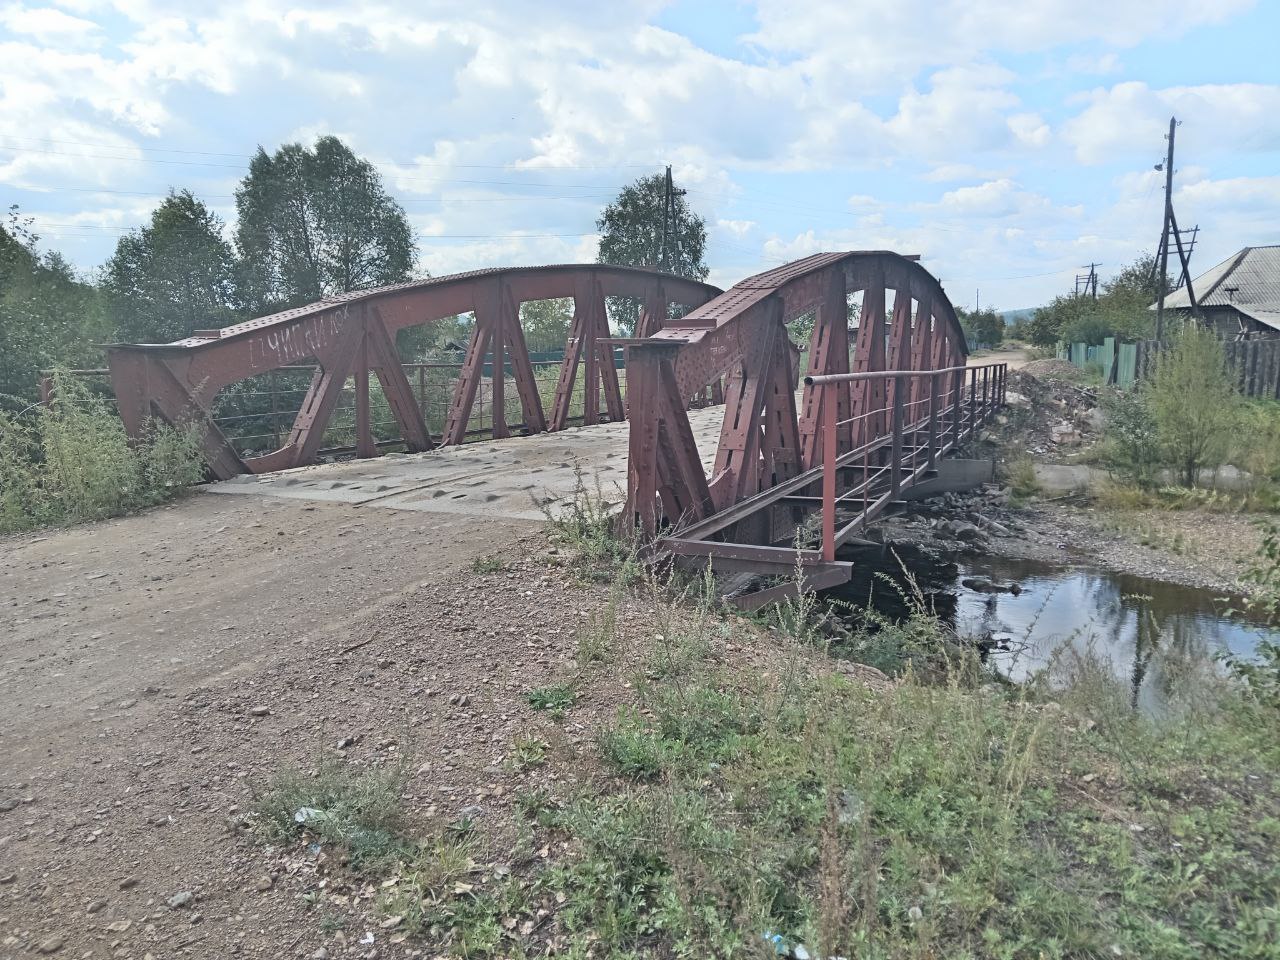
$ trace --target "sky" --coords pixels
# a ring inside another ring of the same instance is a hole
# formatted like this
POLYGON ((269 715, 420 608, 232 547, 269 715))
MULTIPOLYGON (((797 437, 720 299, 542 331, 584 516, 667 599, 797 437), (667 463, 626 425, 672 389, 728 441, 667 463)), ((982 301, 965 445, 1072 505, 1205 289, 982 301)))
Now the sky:
POLYGON ((276 0, 0 0, 0 201, 32 216, 43 247, 59 250, 90 275, 171 189, 190 189, 231 225, 235 189, 254 150, 334 133, 376 165, 415 229, 421 269, 435 276, 479 267, 594 261, 599 210, 624 184, 669 165, 693 208, 707 220, 710 281, 722 286, 815 251, 881 249, 919 255, 957 304, 1021 309, 1073 290, 1075 277, 1096 262, 1102 280, 1156 246, 1161 226, 1166 125, 1177 115, 1174 204, 1181 227, 1200 226, 1192 269, 1199 274, 1244 245, 1280 243, 1280 0, 675 0, 440 3, 424 0, 299 3, 276 0))

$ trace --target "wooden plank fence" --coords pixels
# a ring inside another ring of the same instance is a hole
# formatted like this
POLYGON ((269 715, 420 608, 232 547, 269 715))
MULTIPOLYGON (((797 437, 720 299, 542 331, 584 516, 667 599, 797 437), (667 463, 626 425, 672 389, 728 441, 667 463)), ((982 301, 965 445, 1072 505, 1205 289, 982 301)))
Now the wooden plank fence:
MULTIPOLYGON (((1117 344, 1113 338, 1107 338, 1103 345, 1091 346, 1083 343, 1059 344, 1057 356, 1083 368, 1093 367, 1103 374, 1106 382, 1125 388, 1151 376, 1160 348, 1159 341, 1151 340, 1117 344)), ((1237 390, 1246 397, 1280 399, 1280 339, 1227 341, 1222 344, 1228 368, 1234 378, 1237 390)))

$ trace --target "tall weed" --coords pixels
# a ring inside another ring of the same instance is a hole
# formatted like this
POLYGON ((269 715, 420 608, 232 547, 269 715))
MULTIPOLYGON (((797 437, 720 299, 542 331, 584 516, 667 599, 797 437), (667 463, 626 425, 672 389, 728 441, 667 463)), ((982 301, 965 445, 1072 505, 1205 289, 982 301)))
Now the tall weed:
POLYGON ((173 427, 152 421, 142 442, 131 443, 118 416, 102 398, 90 392, 76 379, 61 373, 54 376, 54 401, 50 407, 38 409, 33 416, 22 420, 0 414, 0 533, 47 525, 79 522, 116 516, 170 499, 203 477, 202 425, 194 423, 173 427))

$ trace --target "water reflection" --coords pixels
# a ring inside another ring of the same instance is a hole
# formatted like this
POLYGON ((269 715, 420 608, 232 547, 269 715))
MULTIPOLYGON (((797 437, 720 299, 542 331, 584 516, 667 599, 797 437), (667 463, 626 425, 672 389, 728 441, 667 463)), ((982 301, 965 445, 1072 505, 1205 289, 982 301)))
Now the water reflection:
MULTIPOLYGON (((1013 680, 1045 667, 1063 646, 1082 652, 1089 650, 1109 662, 1117 676, 1130 679, 1135 706, 1152 707, 1165 685, 1165 657, 1155 657, 1157 650, 1175 655, 1174 660, 1203 659, 1223 651, 1250 656, 1260 638, 1277 636, 1276 632, 1258 623, 1226 616, 1227 605, 1216 592, 1101 570, 995 557, 964 558, 952 563, 913 551, 898 553, 936 613, 963 635, 1007 641, 1008 650, 994 649, 991 659, 1013 680), (961 584, 976 577, 1000 584, 1018 583, 1021 593, 983 592, 961 584)), ((856 573, 852 583, 827 593, 859 607, 867 604, 895 618, 906 614, 903 568, 890 552, 881 548, 852 552, 856 573)))

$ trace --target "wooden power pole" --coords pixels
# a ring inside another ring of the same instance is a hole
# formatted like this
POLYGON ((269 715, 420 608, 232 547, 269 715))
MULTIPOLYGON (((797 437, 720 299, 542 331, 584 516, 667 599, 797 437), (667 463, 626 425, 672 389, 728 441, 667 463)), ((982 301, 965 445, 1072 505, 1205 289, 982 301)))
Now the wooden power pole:
POLYGON ((1175 117, 1171 117, 1169 124, 1167 155, 1163 168, 1165 173, 1165 205, 1157 268, 1159 272, 1159 296, 1157 308, 1155 336, 1157 341, 1163 340, 1164 331, 1164 316, 1165 300, 1169 292, 1167 278, 1170 236, 1174 240, 1181 265, 1182 275, 1185 279, 1192 316, 1200 319, 1201 313, 1194 293, 1189 264, 1189 252, 1183 245, 1172 202, 1172 185, 1174 169, 1175 136, 1178 123, 1175 117))

